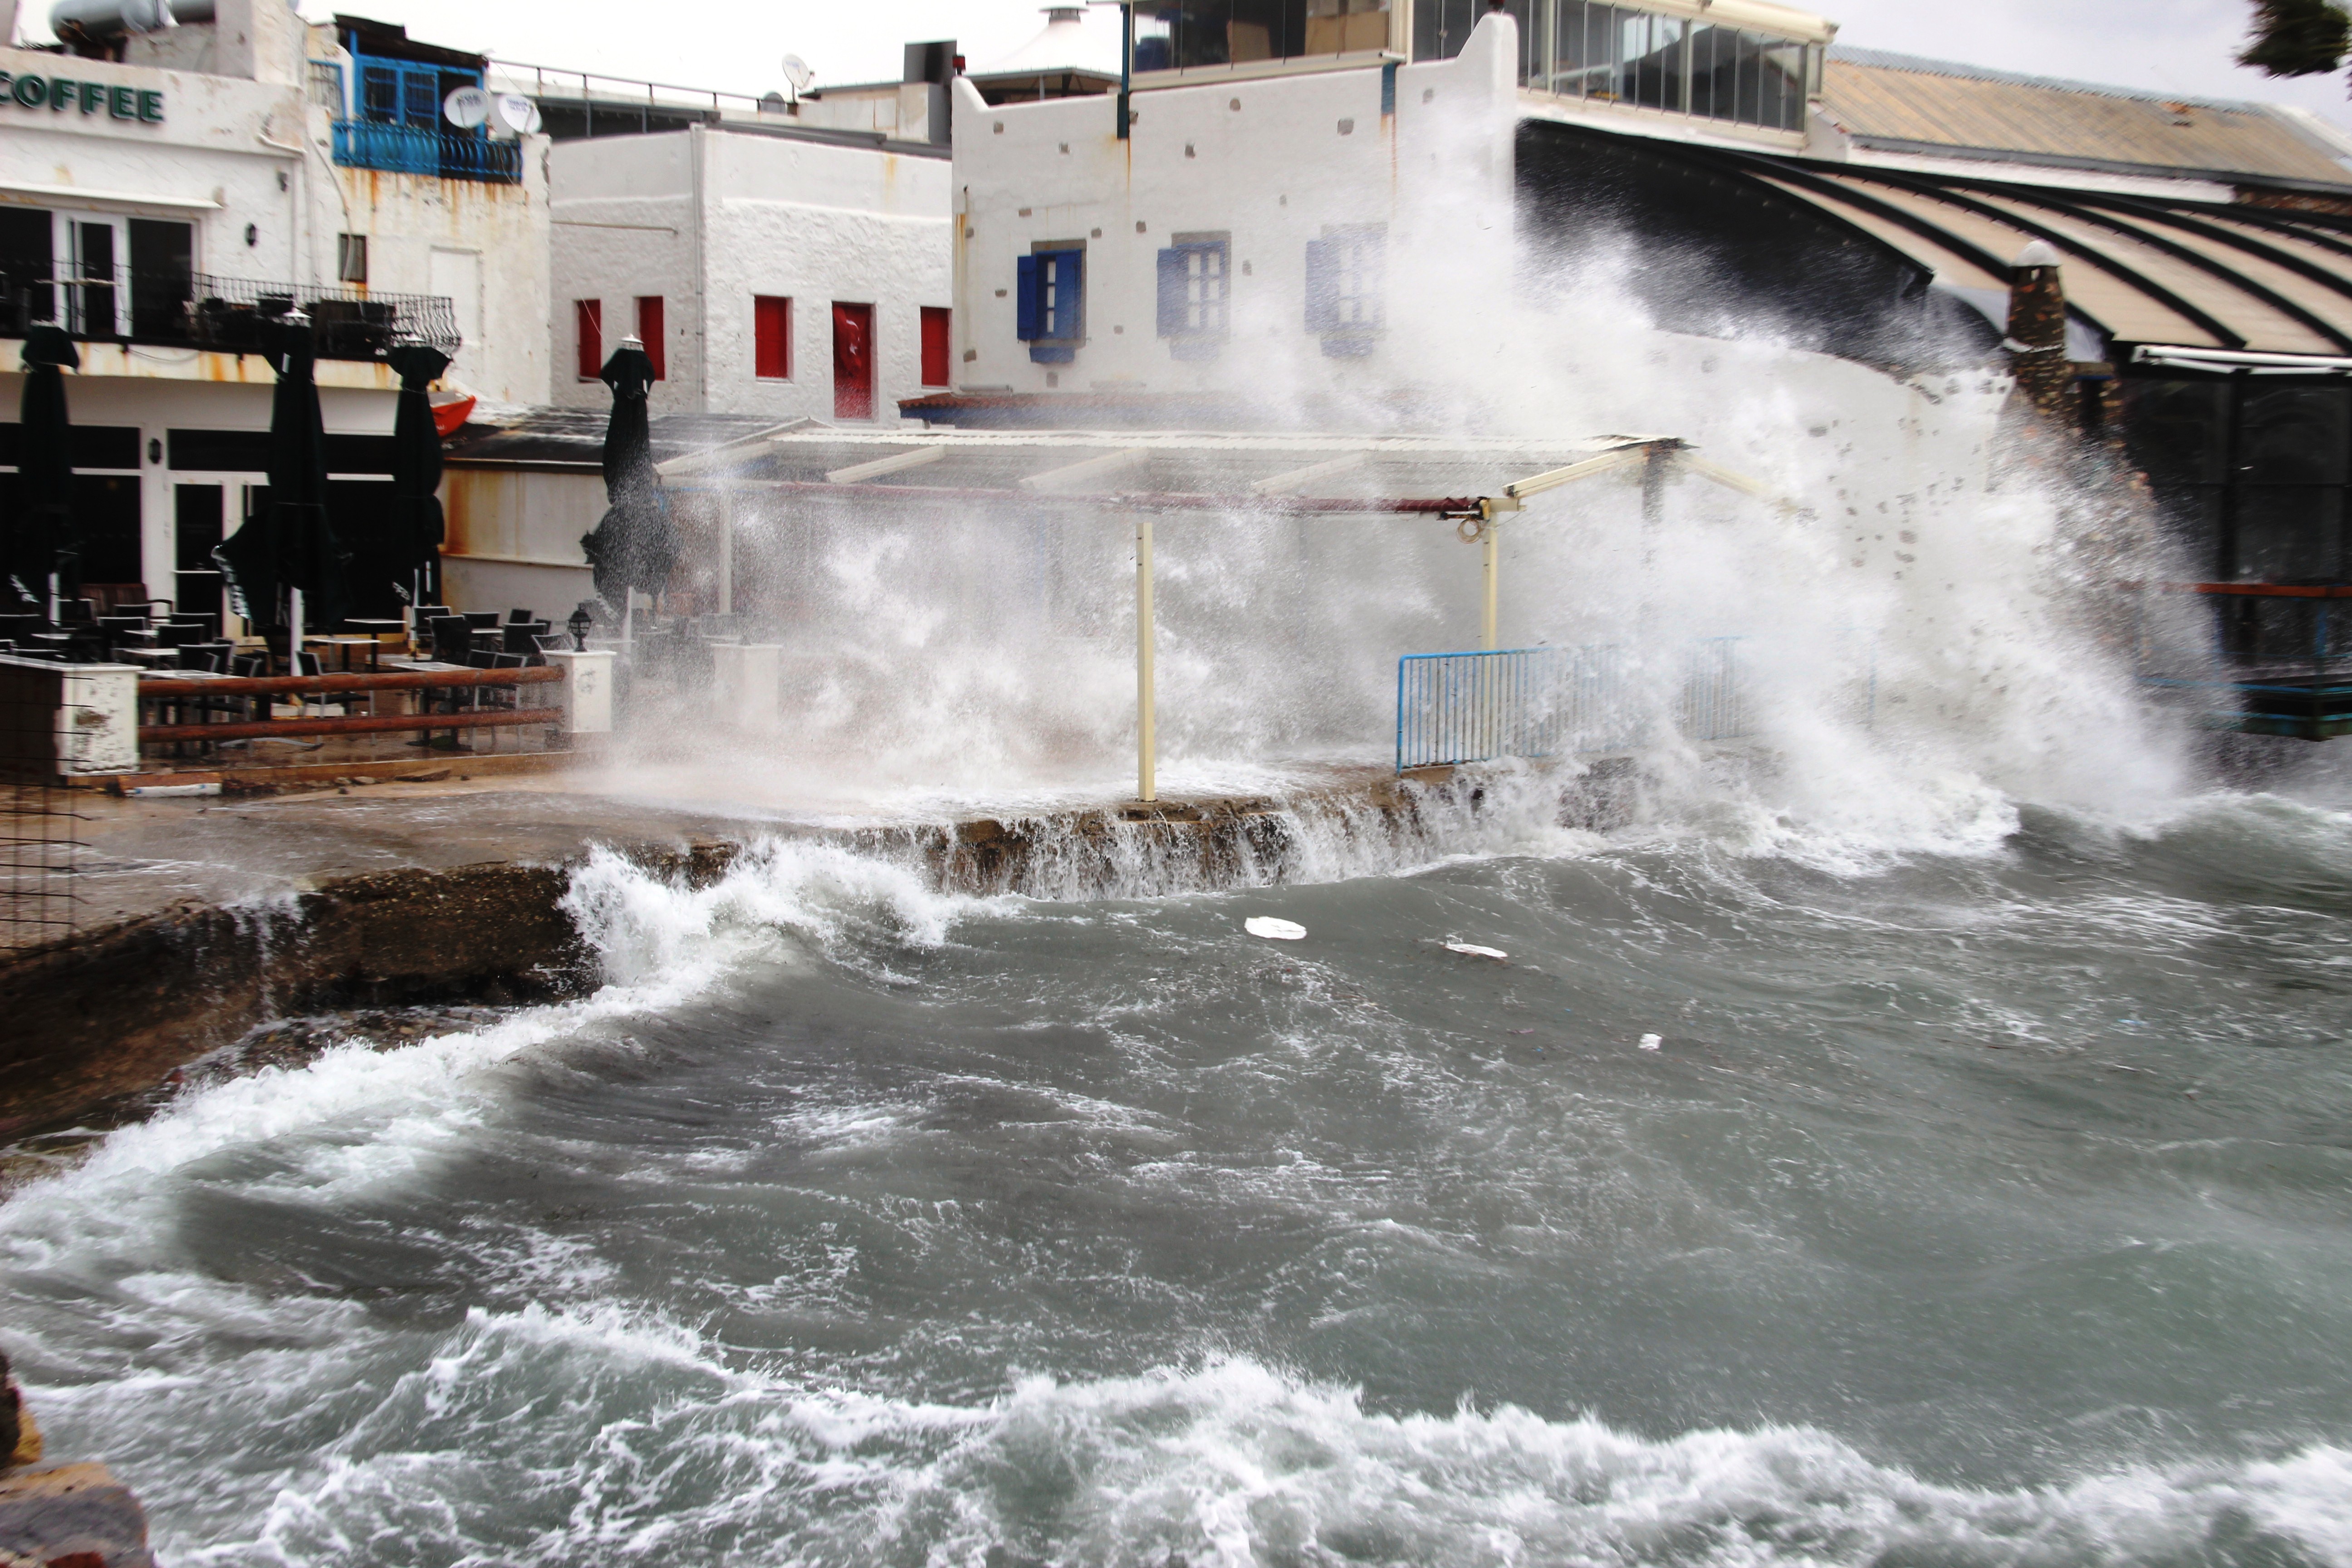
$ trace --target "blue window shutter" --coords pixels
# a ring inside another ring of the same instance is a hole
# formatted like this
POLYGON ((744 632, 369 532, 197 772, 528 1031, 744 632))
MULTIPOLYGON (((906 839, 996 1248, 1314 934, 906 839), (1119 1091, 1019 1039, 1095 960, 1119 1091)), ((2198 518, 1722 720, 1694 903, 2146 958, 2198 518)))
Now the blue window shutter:
POLYGON ((1162 248, 1158 253, 1158 293, 1157 331, 1160 337, 1182 336, 1186 329, 1186 300, 1187 259, 1185 251, 1179 248, 1162 248))
POLYGON ((1054 252, 1056 268, 1055 300, 1051 335, 1057 340, 1074 340, 1080 336, 1083 294, 1083 253, 1076 251, 1054 252))
POLYGON ((1306 331, 1315 334, 1328 333, 1339 330, 1336 292, 1337 281, 1337 261, 1332 242, 1318 239, 1307 243, 1306 331))
POLYGON ((1034 341, 1045 336, 1039 321, 1043 292, 1039 257, 1033 255, 1017 258, 1017 322, 1016 336, 1023 341, 1034 341))

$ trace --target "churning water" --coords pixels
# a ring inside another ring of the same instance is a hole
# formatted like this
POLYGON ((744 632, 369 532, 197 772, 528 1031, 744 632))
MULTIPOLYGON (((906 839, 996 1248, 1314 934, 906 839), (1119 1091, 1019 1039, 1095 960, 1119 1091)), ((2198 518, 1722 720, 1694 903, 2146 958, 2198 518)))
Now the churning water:
MULTIPOLYGON (((2352 784, 2339 768, 2270 792, 2206 790, 2137 711, 2112 640, 2081 631, 2081 530, 2030 487, 1984 493, 1993 385, 1899 385, 1853 365, 1646 333, 1599 287, 1563 331, 1448 311, 1444 357, 1549 432, 1666 431, 1807 502, 1805 516, 1686 494, 1645 538, 1633 490, 1558 491, 1506 532, 1506 643, 1752 638, 1759 769, 1740 775, 1666 738, 1641 825, 1602 837, 1559 828, 1541 776, 1505 775, 1492 810, 1399 847, 1303 821, 1302 875, 1281 888, 1069 900, 949 897, 888 858, 779 842, 694 891, 600 858, 575 876, 572 913, 605 959, 603 991, 422 1039, 352 1037, 314 1060, 203 1087, 0 1205, 0 1331, 59 1452, 103 1455, 141 1490, 172 1564, 444 1565, 1748 1564, 2352 1566, 2352 784), (1869 723, 1822 674, 1843 637, 1873 645, 1869 723), (1296 944, 1244 934, 1256 914, 1306 926, 1296 944)), ((751 520, 808 588, 798 726, 735 773, 744 792, 793 771, 866 789, 1117 787, 1132 721, 1124 521, 1104 517, 1048 547, 1014 519, 751 520)), ((1385 524, 1307 536, 1221 517, 1162 531, 1164 775, 1382 749, 1398 654, 1463 647, 1475 626, 1475 554, 1385 524)))
POLYGON ((196 1092, 0 1207, 0 1322, 60 1451, 102 1453, 141 1489, 173 1564, 1000 1563, 2352 1563, 2352 795, 2338 773, 2294 793, 2197 795, 2135 817, 2041 806, 1954 785, 1929 826, 1822 828, 1738 788, 1606 838, 1521 822, 1476 852, 1282 889, 1071 903, 945 897, 888 860, 780 843, 691 891, 602 858, 577 874, 572 903, 611 976, 598 994, 397 1047, 366 1040, 196 1092), (1258 913, 1304 924, 1297 944, 1244 935, 1258 913))

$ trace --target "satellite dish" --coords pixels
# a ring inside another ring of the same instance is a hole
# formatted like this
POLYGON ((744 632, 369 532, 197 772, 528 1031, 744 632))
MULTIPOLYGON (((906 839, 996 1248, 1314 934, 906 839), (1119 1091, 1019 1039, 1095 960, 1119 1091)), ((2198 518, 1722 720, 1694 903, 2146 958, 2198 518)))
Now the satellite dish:
POLYGON ((491 116, 498 129, 509 134, 519 136, 537 132, 541 127, 541 117, 536 103, 524 94, 506 93, 496 96, 491 107, 491 116))
POLYGON ((804 60, 796 55, 786 55, 782 63, 783 72, 794 93, 795 98, 805 91, 814 79, 814 72, 804 60))
POLYGON ((490 115, 492 105, 490 95, 479 86, 464 86, 452 90, 444 100, 444 116, 449 122, 461 128, 471 129, 482 126, 490 115))

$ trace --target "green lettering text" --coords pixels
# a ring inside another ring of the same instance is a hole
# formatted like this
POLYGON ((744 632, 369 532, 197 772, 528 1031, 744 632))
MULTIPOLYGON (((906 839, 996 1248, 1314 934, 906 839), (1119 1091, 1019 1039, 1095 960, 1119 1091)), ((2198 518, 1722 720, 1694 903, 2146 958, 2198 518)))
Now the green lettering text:
POLYGON ((141 121, 152 123, 161 123, 164 118, 163 105, 164 100, 163 91, 152 89, 143 89, 137 93, 138 117, 141 121))
POLYGON ((135 90, 126 86, 115 86, 109 90, 108 107, 110 117, 118 119, 135 119, 137 115, 135 90))
POLYGON ((16 102, 26 108, 38 108, 44 103, 46 95, 44 79, 30 74, 16 78, 10 92, 16 102))
POLYGON ((50 79, 47 95, 49 106, 53 110, 61 110, 70 106, 74 100, 77 84, 70 79, 50 79))
POLYGON ((107 101, 109 87, 101 82, 84 81, 79 84, 79 100, 81 110, 86 115, 94 112, 107 101))

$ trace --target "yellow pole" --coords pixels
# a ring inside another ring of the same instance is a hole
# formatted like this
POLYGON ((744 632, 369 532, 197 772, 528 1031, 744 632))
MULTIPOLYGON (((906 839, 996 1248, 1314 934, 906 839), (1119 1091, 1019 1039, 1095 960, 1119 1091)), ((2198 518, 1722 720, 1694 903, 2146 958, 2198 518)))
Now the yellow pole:
POLYGON ((1484 534, 1483 595, 1483 647, 1489 651, 1498 648, 1498 605, 1499 520, 1489 519, 1486 521, 1484 534))
POLYGON ((1149 513, 1137 517, 1137 664, 1139 730, 1139 798, 1145 803, 1156 801, 1156 698, 1154 668, 1153 524, 1149 513))

